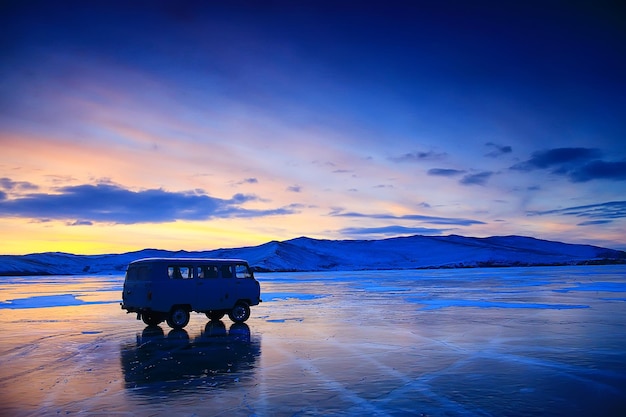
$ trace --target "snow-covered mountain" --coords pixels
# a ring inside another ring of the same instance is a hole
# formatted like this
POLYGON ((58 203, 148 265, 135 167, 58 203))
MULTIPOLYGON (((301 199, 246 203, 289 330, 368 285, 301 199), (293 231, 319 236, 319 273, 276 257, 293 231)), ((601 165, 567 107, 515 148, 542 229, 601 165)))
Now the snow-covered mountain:
POLYGON ((417 235, 379 240, 321 240, 302 237, 284 241, 272 241, 258 246, 195 252, 148 249, 121 254, 93 255, 77 255, 55 252, 15 256, 7 255, 0 256, 0 275, 46 275, 122 273, 132 260, 148 257, 187 257, 240 258, 245 259, 258 271, 376 270, 384 269, 449 268, 505 266, 521 266, 626 263, 626 252, 588 245, 570 244, 519 236, 476 238, 455 235, 434 237, 417 235))

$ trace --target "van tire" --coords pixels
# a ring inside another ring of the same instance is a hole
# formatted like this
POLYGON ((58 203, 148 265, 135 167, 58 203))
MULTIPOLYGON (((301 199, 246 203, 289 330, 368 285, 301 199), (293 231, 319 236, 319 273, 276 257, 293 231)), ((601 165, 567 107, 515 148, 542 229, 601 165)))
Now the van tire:
POLYGON ((181 329, 185 327, 188 323, 190 319, 190 314, 188 310, 180 306, 175 306, 170 312, 167 318, 167 323, 171 328, 176 329, 181 329))
POLYGON ((141 316, 143 322, 148 326, 156 326, 162 322, 163 320, 160 314, 158 313, 142 313, 141 316))
POLYGON ((223 318, 226 313, 226 312, 222 310, 217 310, 219 311, 210 311, 205 313, 207 317, 208 318, 212 321, 217 321, 223 318))
POLYGON ((248 304, 240 301, 240 302, 236 303, 234 307, 228 313, 229 318, 236 323, 243 323, 249 318, 250 314, 250 308, 248 304))

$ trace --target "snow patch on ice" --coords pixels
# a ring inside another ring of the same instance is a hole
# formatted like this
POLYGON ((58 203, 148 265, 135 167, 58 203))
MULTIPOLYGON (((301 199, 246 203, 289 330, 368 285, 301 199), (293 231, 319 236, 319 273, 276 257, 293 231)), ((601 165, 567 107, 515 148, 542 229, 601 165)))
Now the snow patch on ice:
POLYGON ((73 294, 62 294, 58 295, 54 295, 36 296, 24 298, 8 300, 4 302, 0 302, 0 309, 21 309, 36 308, 59 307, 73 306, 97 304, 107 304, 116 302, 114 301, 85 301, 77 298, 77 296, 73 294))
POLYGON ((272 293, 263 292, 262 297, 264 302, 268 302, 282 300, 294 299, 306 301, 310 300, 324 298, 330 295, 320 294, 297 293, 295 292, 270 292, 272 293))
POLYGON ((412 290, 411 288, 404 288, 395 286, 391 286, 377 285, 371 284, 373 285, 362 285, 361 287, 366 290, 372 292, 382 292, 389 293, 402 292, 406 292, 412 290))
POLYGON ((271 323, 285 323, 286 321, 290 321, 301 322, 305 320, 302 318, 290 318, 288 319, 267 319, 266 322, 271 323))
POLYGON ((626 283, 620 282, 596 282, 594 283, 582 284, 580 283, 573 287, 556 290, 554 291, 565 293, 571 291, 581 291, 604 292, 626 292, 626 283))
POLYGON ((555 309, 559 310, 564 309, 578 309, 589 308, 588 305, 547 304, 539 303, 521 303, 499 302, 476 300, 451 299, 439 300, 432 300, 414 299, 412 301, 419 304, 423 304, 427 305, 419 310, 433 310, 451 307, 464 307, 487 308, 515 308, 538 309, 555 309))

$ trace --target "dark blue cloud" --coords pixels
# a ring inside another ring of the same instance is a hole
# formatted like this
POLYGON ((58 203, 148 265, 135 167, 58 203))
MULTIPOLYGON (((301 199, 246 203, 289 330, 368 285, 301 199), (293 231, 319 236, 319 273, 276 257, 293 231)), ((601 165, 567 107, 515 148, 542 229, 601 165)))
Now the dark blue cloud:
POLYGON ((591 180, 602 179, 621 181, 626 180, 626 161, 612 162, 607 162, 600 160, 594 160, 570 171, 568 175, 571 181, 576 182, 586 182, 591 180))
MULTIPOLYGON (((458 182, 463 185, 485 185, 489 179, 494 173, 490 171, 485 171, 477 173, 467 174, 462 178, 458 182)), ((451 177, 461 175, 467 172, 463 170, 450 169, 434 168, 427 171, 428 175, 434 176, 438 176, 451 177)))
POLYGON ((600 159, 604 154, 598 149, 594 148, 556 148, 554 149, 534 152, 529 160, 521 162, 512 166, 511 169, 527 172, 540 169, 549 169, 553 174, 565 176, 572 182, 584 182, 603 179, 619 181, 626 180, 626 160, 614 161, 607 161, 600 159))
POLYGON ((459 182, 464 185, 485 185, 489 179, 493 174, 493 172, 487 171, 474 174, 468 174, 463 177, 459 182))
POLYGON ((4 177, 0 179, 0 188, 8 191, 15 190, 23 190, 25 191, 30 190, 34 190, 38 189, 38 186, 29 182, 23 181, 14 181, 9 178, 4 177))
POLYGON ((594 159, 599 158, 601 154, 600 150, 592 148, 556 148, 552 149, 534 152, 529 160, 517 164, 511 167, 511 169, 526 171, 531 171, 537 169, 545 169, 554 168, 557 172, 569 165, 584 162, 594 159))
POLYGON ((464 173, 467 172, 463 170, 449 169, 438 168, 428 169, 427 174, 433 176, 442 176, 447 177, 456 176, 464 173))
POLYGON ((420 215, 415 214, 411 215, 396 216, 388 214, 367 214, 355 212, 342 212, 338 211, 330 214, 331 216, 342 217, 364 218, 388 220, 400 220, 419 221, 430 224, 449 225, 468 226, 478 224, 485 224, 485 223, 477 220, 458 218, 451 218, 420 215))
POLYGON ((490 142, 488 142, 484 145, 492 149, 491 150, 491 151, 484 155, 486 156, 495 158, 505 154, 511 153, 512 151, 512 147, 508 145, 501 145, 490 142))
POLYGON ((273 215, 282 215, 294 213, 295 206, 268 210, 250 210, 240 207, 243 203, 260 200, 256 195, 236 194, 228 200, 211 197, 197 190, 190 192, 171 192, 160 189, 153 189, 138 191, 132 191, 113 184, 82 185, 59 188, 54 194, 34 193, 0 201, 0 214, 4 217, 18 217, 45 220, 68 220, 73 225, 86 225, 95 222, 126 224, 145 223, 160 223, 178 220, 203 220, 215 218, 250 217, 259 217, 273 215))
POLYGON ((418 162, 430 160, 440 160, 446 157, 448 155, 445 153, 441 153, 433 151, 414 151, 397 156, 389 157, 389 160, 396 162, 418 162))
POLYGON ((589 220, 585 220, 579 225, 586 225, 607 223, 617 219, 626 218, 626 201, 614 201, 603 203, 590 205, 576 206, 559 209, 540 211, 528 211, 526 215, 533 216, 554 215, 573 216, 589 220))
POLYGON ((348 228, 340 229, 339 232, 345 235, 369 235, 376 234, 392 236, 421 234, 424 235, 438 235, 450 229, 439 229, 415 227, 407 227, 395 225, 390 226, 367 228, 348 228))
MULTIPOLYGON (((226 200, 230 203, 233 204, 242 204, 248 201, 253 201, 258 199, 259 198, 254 195, 248 194, 236 193, 230 200, 226 200)), ((205 193, 201 190, 196 190, 195 192, 191 193, 186 192, 182 194, 189 195, 202 195, 205 193)))
POLYGON ((577 224, 577 226, 591 226, 603 224, 607 224, 612 223, 612 220, 593 220, 591 221, 584 221, 577 224))

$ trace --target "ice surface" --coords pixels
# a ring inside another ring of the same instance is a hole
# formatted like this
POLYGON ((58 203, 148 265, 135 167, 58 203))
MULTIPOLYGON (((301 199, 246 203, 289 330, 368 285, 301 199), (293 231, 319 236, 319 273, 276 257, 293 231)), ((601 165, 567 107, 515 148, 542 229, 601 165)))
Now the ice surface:
POLYGON ((240 326, 227 321, 209 322, 203 315, 193 314, 189 325, 181 332, 162 327, 148 327, 119 308, 123 276, 35 277, 0 278, 0 399, 3 409, 0 415, 21 416, 57 415, 248 416, 361 415, 396 416, 521 416, 626 415, 626 266, 582 266, 572 267, 259 274, 264 302, 252 308, 251 320, 240 326))

